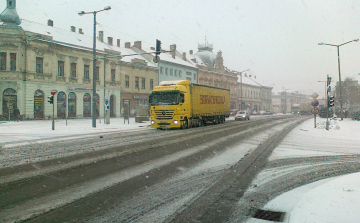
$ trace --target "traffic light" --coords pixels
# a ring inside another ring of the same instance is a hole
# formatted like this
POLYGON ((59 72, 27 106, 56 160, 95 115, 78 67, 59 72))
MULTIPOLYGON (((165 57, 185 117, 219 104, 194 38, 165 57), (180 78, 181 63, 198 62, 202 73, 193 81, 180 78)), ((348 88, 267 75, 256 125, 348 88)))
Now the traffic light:
POLYGON ((334 105, 334 96, 329 96, 328 103, 328 107, 333 107, 334 105))
POLYGON ((160 59, 159 54, 160 56, 161 50, 161 41, 157 39, 156 42, 156 49, 155 56, 153 60, 155 63, 158 63, 160 59))
POLYGON ((328 87, 331 83, 331 80, 332 78, 328 76, 327 79, 327 85, 328 87))
POLYGON ((53 102, 54 96, 52 95, 53 96, 48 96, 48 100, 49 98, 48 102, 51 104, 53 104, 53 102))

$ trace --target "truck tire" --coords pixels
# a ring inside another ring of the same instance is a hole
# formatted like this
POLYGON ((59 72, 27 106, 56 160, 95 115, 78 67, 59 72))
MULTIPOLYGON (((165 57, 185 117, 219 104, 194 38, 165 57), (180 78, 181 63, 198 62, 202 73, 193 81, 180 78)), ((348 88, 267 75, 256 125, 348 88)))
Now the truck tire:
POLYGON ((183 121, 182 129, 188 129, 188 121, 186 117, 183 121))

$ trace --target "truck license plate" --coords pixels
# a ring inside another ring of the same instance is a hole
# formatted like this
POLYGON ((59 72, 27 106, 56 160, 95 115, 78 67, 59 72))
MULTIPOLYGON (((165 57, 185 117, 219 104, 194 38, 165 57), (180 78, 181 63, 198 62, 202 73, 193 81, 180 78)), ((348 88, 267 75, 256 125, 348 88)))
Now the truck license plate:
POLYGON ((160 121, 160 123, 167 123, 167 121, 160 121))

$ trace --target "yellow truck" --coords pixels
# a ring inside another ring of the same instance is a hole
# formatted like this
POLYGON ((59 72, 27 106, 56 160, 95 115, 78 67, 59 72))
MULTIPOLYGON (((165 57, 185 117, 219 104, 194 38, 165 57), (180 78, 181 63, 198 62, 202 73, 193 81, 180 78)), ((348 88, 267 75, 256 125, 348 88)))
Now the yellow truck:
POLYGON ((155 87, 149 98, 151 121, 151 127, 160 129, 173 128, 180 128, 185 129, 191 127, 196 127, 201 126, 210 122, 217 124, 225 122, 225 117, 230 116, 230 91, 226 89, 190 83, 188 80, 179 80, 177 81, 162 81, 159 85, 155 87))

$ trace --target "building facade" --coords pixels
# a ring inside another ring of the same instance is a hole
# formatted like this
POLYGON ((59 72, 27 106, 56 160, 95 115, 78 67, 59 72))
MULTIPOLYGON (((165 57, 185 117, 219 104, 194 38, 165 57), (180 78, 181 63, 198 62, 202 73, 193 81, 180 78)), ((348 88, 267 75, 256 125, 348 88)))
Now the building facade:
POLYGON ((272 111, 272 98, 271 94, 272 88, 270 87, 264 86, 255 81, 255 79, 250 77, 246 74, 242 74, 244 76, 240 77, 239 88, 239 110, 246 110, 250 112, 268 111, 272 111))
POLYGON ((198 52, 194 54, 191 50, 190 55, 191 59, 196 65, 198 69, 198 83, 201 84, 216 87, 228 89, 230 90, 230 103, 231 109, 236 109, 238 106, 238 94, 237 73, 229 70, 224 67, 223 62, 222 52, 220 50, 216 55, 212 52, 213 48, 213 44, 204 43, 206 44, 198 44, 198 52))
MULTIPOLYGON (((119 57, 123 55, 135 54, 131 49, 120 47, 120 39, 117 40, 117 45, 113 45, 113 38, 109 37, 104 41, 103 32, 99 31, 99 36, 96 41, 96 59, 95 70, 93 67, 92 36, 86 36, 81 28, 76 33, 76 27, 71 26, 70 30, 65 30, 54 27, 54 22, 49 20, 47 25, 40 24, 24 20, 21 25, 16 10, 9 10, 17 14, 10 16, 5 10, 0 17, 3 23, 0 27, 0 54, 1 58, 0 77, 0 101, 0 117, 5 120, 12 119, 13 110, 17 107, 20 111, 22 119, 47 119, 53 117, 53 111, 56 118, 75 118, 92 117, 92 98, 96 97, 96 115, 101 117, 106 113, 105 101, 109 101, 109 112, 111 117, 118 117, 121 113, 122 100, 129 99, 132 105, 132 113, 137 104, 147 104, 148 96, 157 80, 158 68, 148 63, 142 56, 135 56, 119 57), (56 89, 57 93, 54 97, 54 112, 52 104, 48 103, 48 97, 52 89, 56 89), (96 93, 92 93, 93 69, 95 73, 96 93), (125 93, 121 97, 121 91, 125 93)), ((7 1, 9 6, 10 2, 15 6, 14 1, 7 1)))

